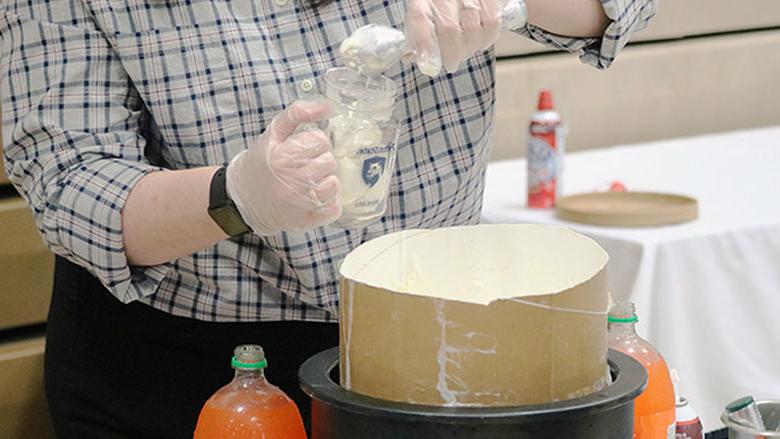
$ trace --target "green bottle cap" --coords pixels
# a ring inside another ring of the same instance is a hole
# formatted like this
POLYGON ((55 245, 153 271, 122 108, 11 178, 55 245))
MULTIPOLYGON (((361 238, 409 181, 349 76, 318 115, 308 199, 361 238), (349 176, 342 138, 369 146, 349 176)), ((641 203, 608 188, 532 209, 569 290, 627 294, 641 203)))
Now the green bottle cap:
POLYGON ((752 396, 745 396, 729 403, 726 407, 727 412, 732 413, 737 412, 753 404, 754 400, 752 396))

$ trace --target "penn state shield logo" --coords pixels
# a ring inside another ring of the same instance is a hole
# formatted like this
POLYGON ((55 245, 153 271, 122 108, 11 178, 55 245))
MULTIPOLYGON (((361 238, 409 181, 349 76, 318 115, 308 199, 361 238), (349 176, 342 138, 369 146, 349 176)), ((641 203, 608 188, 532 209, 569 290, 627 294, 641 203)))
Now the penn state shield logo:
POLYGON ((384 171, 386 160, 384 157, 373 157, 365 160, 363 163, 362 176, 365 183, 368 187, 372 187, 378 183, 384 171))

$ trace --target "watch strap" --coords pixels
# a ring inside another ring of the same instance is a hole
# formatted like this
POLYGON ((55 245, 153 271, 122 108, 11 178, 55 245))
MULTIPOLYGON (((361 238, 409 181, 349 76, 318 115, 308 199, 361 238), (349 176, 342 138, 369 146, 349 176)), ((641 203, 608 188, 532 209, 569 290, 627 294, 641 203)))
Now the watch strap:
POLYGON ((208 211, 210 216, 221 229, 227 234, 232 237, 246 233, 251 230, 243 220, 237 207, 228 195, 226 186, 227 166, 222 166, 216 171, 211 180, 209 196, 209 206, 208 211))

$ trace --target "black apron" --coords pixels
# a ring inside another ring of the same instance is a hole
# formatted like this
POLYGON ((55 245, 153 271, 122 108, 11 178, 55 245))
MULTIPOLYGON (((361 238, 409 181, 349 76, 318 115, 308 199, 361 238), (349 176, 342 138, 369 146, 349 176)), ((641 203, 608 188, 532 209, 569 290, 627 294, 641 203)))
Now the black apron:
POLYGON ((298 386, 297 372, 300 365, 313 354, 338 344, 338 328, 336 324, 301 322, 216 323, 173 316, 141 303, 121 304, 86 270, 59 257, 56 261, 53 294, 47 326, 45 365, 46 393, 55 430, 60 439, 156 438, 191 438, 200 409, 209 396, 232 379, 233 371, 229 365, 233 348, 238 344, 254 343, 262 345, 269 362, 266 377, 296 401, 308 426, 310 403, 298 386))

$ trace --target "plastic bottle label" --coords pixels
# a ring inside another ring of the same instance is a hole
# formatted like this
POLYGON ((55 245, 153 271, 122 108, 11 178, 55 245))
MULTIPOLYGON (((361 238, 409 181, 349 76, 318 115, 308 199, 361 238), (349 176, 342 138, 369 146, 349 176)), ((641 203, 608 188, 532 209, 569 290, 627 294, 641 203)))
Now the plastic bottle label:
POLYGON ((562 167, 563 141, 563 127, 561 123, 549 124, 532 123, 530 129, 531 135, 529 139, 528 150, 528 203, 529 207, 545 208, 554 207, 556 198, 560 193, 560 179, 562 167))

